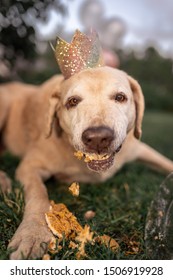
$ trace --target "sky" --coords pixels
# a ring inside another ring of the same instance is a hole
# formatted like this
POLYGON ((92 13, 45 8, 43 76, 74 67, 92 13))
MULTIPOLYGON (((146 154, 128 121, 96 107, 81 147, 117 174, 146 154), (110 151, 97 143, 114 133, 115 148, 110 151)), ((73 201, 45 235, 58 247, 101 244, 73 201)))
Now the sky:
MULTIPOLYGON (((124 48, 131 48, 140 49, 151 42, 157 46, 162 55, 167 56, 173 57, 173 0, 106 0, 96 0, 102 3, 103 9, 103 16, 106 20, 112 17, 117 17, 121 18, 124 22, 126 26, 126 32, 123 39, 123 44, 124 48)), ((53 30, 60 24, 62 24, 65 31, 69 32, 73 32, 77 28, 82 28, 83 26, 81 21, 79 17, 79 11, 83 3, 91 0, 63 0, 61 2, 68 3, 68 17, 62 20, 61 16, 57 15, 53 10, 51 13, 50 22, 45 26, 41 28, 42 32, 41 31, 42 35, 50 34, 50 29, 53 30)))

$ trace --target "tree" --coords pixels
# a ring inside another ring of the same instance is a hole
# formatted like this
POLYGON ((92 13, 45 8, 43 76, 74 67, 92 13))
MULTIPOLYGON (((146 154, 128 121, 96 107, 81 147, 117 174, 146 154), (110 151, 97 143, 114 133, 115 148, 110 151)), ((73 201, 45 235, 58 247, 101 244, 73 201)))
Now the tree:
POLYGON ((125 58, 124 53, 120 54, 121 60, 121 68, 128 73, 136 78, 139 82, 142 88, 145 97, 146 109, 162 110, 167 111, 173 112, 173 94, 172 71, 172 59, 168 58, 167 59, 161 56, 156 49, 152 47, 148 47, 143 58, 142 59, 138 59, 133 52, 128 55, 125 58))
POLYGON ((36 36, 35 27, 33 23, 39 21, 37 20, 47 21, 50 9, 52 8, 65 17, 67 10, 66 11, 67 6, 63 4, 61 0, 42 0, 44 1, 36 0, 0 0, 0 60, 0 64, 4 64, 12 73, 14 71, 16 64, 19 59, 25 61, 30 60, 34 60, 37 54, 36 47, 36 36), (33 19, 34 18, 33 22, 29 22, 29 17, 31 14, 33 19))

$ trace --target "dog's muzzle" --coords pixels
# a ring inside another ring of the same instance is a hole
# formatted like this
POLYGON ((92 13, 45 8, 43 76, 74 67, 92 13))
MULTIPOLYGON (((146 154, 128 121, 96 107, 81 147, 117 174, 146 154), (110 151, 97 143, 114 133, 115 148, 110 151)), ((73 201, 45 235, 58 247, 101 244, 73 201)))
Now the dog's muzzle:
POLYGON ((113 165, 115 153, 119 151, 121 149, 121 145, 116 151, 112 151, 111 147, 114 139, 114 134, 113 130, 108 127, 102 126, 98 126, 100 127, 91 127, 85 130, 82 135, 82 141, 84 145, 85 149, 85 152, 83 152, 79 151, 75 153, 75 155, 78 159, 82 159, 82 157, 87 164, 87 167, 93 171, 98 172, 103 172, 107 170, 113 165))
POLYGON ((110 149, 110 147, 114 139, 114 134, 113 130, 108 127, 104 126, 100 126, 98 127, 91 127, 85 130, 82 135, 82 141, 85 146, 86 151, 89 152, 99 154, 109 153, 108 152, 110 149))

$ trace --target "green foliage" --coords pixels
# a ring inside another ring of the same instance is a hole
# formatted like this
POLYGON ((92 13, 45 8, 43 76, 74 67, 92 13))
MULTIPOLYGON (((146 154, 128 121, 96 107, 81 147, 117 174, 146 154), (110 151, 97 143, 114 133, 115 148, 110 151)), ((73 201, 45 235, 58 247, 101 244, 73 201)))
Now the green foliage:
POLYGON ((173 87, 172 78, 173 80, 172 63, 173 63, 171 59, 166 59, 160 56, 158 52, 153 48, 148 48, 145 55, 142 59, 137 59, 133 53, 127 56, 122 53, 120 54, 121 60, 121 68, 134 77, 138 80, 142 88, 145 97, 146 107, 148 109, 161 110, 173 112, 173 87))
POLYGON ((19 184, 17 184, 14 180, 13 185, 13 191, 10 193, 5 195, 0 192, 0 259, 8 259, 9 255, 9 251, 7 249, 8 244, 10 240, 15 232, 16 229, 19 225, 21 221, 23 215, 24 205, 23 191, 19 184))
POLYGON ((37 44, 36 31, 35 27, 38 20, 46 22, 48 19, 50 9, 52 8, 58 13, 65 15, 66 13, 66 7, 61 0, 37 0, 39 1, 31 0, 27 0, 23 1, 19 0, 18 1, 12 0, 0 0, 0 38, 1 60, 5 62, 13 71, 19 57, 20 58, 26 60, 33 61, 37 57, 36 42, 37 44))

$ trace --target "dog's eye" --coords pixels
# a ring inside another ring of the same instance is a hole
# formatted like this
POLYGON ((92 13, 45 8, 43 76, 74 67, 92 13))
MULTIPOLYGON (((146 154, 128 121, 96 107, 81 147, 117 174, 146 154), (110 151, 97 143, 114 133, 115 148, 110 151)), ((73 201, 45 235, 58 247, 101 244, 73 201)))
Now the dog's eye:
POLYGON ((76 107, 81 100, 79 97, 72 97, 68 99, 66 103, 66 108, 69 109, 73 107, 76 107))
POLYGON ((115 97, 115 101, 122 103, 123 102, 127 100, 127 98, 124 93, 117 93, 115 97))

